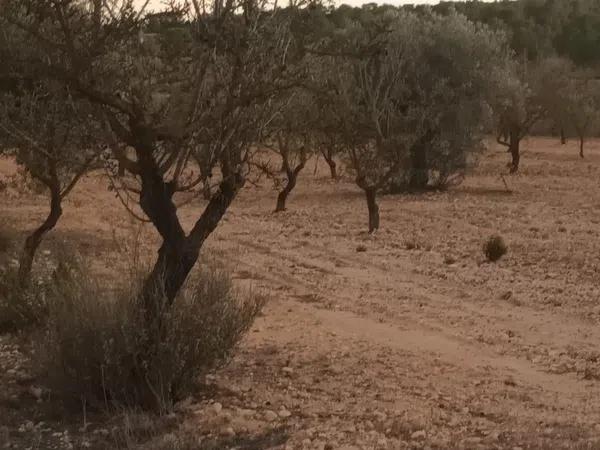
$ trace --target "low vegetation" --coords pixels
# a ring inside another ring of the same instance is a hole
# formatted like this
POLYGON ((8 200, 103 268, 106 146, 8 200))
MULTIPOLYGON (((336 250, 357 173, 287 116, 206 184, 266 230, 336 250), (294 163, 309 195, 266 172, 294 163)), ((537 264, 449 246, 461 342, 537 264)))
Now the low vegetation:
POLYGON ((45 287, 42 283, 26 286, 22 286, 19 281, 18 272, 17 268, 7 263, 0 265, 0 333, 15 332, 21 332, 44 324, 48 313, 45 287))
MULTIPOLYGON (((41 367, 53 389, 77 402, 84 400, 89 407, 112 409, 125 406, 132 407, 138 406, 164 413, 171 411, 174 403, 193 393, 198 387, 204 375, 227 361, 233 350, 259 313, 263 303, 261 297, 234 289, 226 271, 207 266, 192 276, 169 312, 161 316, 161 321, 148 324, 153 316, 141 307, 141 285, 132 280, 130 289, 118 289, 106 292, 90 279, 89 272, 83 267, 72 263, 59 265, 49 291, 48 305, 49 317, 47 325, 37 341, 38 353, 44 356, 41 367)), ((156 306, 163 304, 162 299, 156 298, 156 306)))
POLYGON ((488 261, 495 262, 502 258, 507 252, 508 248, 504 241, 502 237, 498 235, 493 235, 487 239, 483 246, 483 252, 486 257, 488 261))

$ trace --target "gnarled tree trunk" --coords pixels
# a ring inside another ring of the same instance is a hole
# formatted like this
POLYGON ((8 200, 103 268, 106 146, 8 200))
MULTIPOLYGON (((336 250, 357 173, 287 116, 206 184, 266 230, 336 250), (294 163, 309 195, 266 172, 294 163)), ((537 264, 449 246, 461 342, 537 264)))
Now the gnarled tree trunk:
POLYGON ((157 179, 157 183, 145 182, 143 176, 141 200, 140 204, 163 238, 162 244, 159 250, 157 259, 151 272, 145 280, 142 292, 142 296, 147 316, 151 320, 160 320, 165 308, 171 306, 188 276, 198 259, 200 251, 207 237, 212 233, 245 182, 243 176, 236 174, 232 174, 224 177, 218 189, 212 196, 203 213, 194 226, 191 232, 186 236, 178 220, 175 206, 172 200, 173 193, 169 191, 169 184, 157 179))
POLYGON ((50 211, 47 217, 40 227, 39 227, 27 237, 19 259, 18 280, 20 285, 24 286, 30 281, 34 258, 37 250, 44 236, 55 227, 62 214, 62 209, 61 204, 62 200, 59 186, 55 186, 50 189, 51 194, 50 211))
POLYGON ((291 192, 295 187, 297 183, 297 179, 300 172, 305 166, 306 161, 303 158, 302 162, 294 169, 292 171, 286 163, 286 171, 287 181, 285 186, 279 193, 277 198, 277 202, 275 212, 280 212, 285 211, 286 207, 286 202, 288 197, 291 192))
POLYGON ((324 158, 328 165, 329 166, 331 179, 336 180, 337 180, 338 176, 337 171, 337 164, 333 156, 333 151, 329 150, 324 150, 321 152, 324 158))

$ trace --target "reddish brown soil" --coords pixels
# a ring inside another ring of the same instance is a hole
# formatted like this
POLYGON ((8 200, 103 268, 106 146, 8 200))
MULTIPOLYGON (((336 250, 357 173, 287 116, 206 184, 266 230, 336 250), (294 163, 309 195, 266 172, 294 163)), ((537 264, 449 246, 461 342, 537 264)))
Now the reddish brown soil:
MULTIPOLYGON (((367 235, 366 201, 349 179, 334 183, 327 178, 327 167, 309 165, 289 199, 288 211, 273 215, 276 194, 268 183, 247 186, 203 251, 224 261, 232 268, 236 279, 268 294, 271 300, 233 362, 209 381, 215 386, 220 407, 204 402, 180 405, 188 412, 182 428, 206 441, 224 434, 219 448, 359 449, 448 448, 483 449, 600 448, 600 142, 591 143, 585 160, 578 159, 575 142, 562 146, 553 139, 532 139, 525 143, 520 175, 505 177, 513 193, 507 193, 498 174, 506 171, 507 154, 495 147, 483 156, 479 167, 462 185, 444 193, 380 197, 382 229, 373 236, 367 235), (486 263, 481 244, 492 234, 501 234, 509 247, 508 254, 497 263, 486 263)), ((58 229, 47 239, 46 249, 68 240, 108 275, 124 265, 120 241, 131 242, 136 227, 106 186, 100 174, 85 179, 68 201, 58 229)), ((45 213, 44 197, 10 190, 0 198, 1 219, 14 229, 29 228, 45 213)), ((189 225, 202 207, 200 199, 183 209, 182 216, 189 225)), ((156 237, 147 225, 140 234, 145 249, 154 248, 156 237)), ((13 169, 6 160, 0 167, 5 176, 13 169)))

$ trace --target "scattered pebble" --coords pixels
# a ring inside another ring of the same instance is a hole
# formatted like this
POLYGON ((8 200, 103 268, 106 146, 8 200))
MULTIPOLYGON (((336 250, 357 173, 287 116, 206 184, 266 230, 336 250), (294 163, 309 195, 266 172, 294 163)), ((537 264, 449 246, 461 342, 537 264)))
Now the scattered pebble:
POLYGON ((275 412, 271 410, 268 410, 264 412, 264 418, 269 422, 271 422, 277 419, 278 417, 278 416, 275 412))
POLYGON ((215 414, 220 414, 223 408, 221 403, 220 403, 217 402, 212 405, 212 409, 215 414))
POLYGON ((419 430, 414 432, 411 434, 411 439, 416 440, 425 439, 426 435, 426 432, 423 430, 419 430))

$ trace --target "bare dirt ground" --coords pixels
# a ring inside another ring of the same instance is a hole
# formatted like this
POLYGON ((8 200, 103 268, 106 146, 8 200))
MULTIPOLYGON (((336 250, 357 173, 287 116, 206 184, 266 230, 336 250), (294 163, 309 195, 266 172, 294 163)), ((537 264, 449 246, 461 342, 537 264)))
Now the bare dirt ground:
MULTIPOLYGON (((177 423, 165 440, 182 433, 195 436, 198 449, 212 441, 213 448, 280 449, 401 449, 405 448, 470 449, 600 449, 600 142, 589 143, 586 159, 578 158, 575 142, 562 147, 557 140, 539 138, 525 142, 520 175, 507 177, 512 193, 506 193, 498 174, 506 171, 507 154, 495 146, 482 157, 479 168, 460 186, 444 193, 380 197, 382 229, 372 237, 366 233, 366 203, 360 190, 348 179, 335 183, 328 179, 326 167, 308 166, 288 202, 288 211, 273 215, 276 194, 269 183, 247 186, 203 251, 228 263, 238 281, 269 294, 270 302, 231 364, 208 380, 215 392, 213 400, 191 400, 180 405, 177 423), (504 236, 510 252, 496 264, 485 263, 481 243, 494 232, 504 236)), ((37 401, 13 340, 1 339, 0 378, 1 416, 8 420, 0 434, 12 448, 110 448, 109 425, 102 423, 80 430, 82 418, 60 415, 50 399, 37 401)), ((135 227, 98 174, 85 179, 65 205, 65 216, 45 245, 49 250, 67 240, 108 274, 124 264, 117 241, 132 234, 135 227)), ((44 197, 10 191, 0 198, 0 219, 13 229, 30 228, 45 212, 44 197)), ((189 224, 202 206, 200 199, 182 211, 189 224)), ((144 245, 152 249, 156 238, 148 226, 142 232, 144 245)), ((7 161, 0 164, 0 174, 7 176, 13 168, 7 161)))

